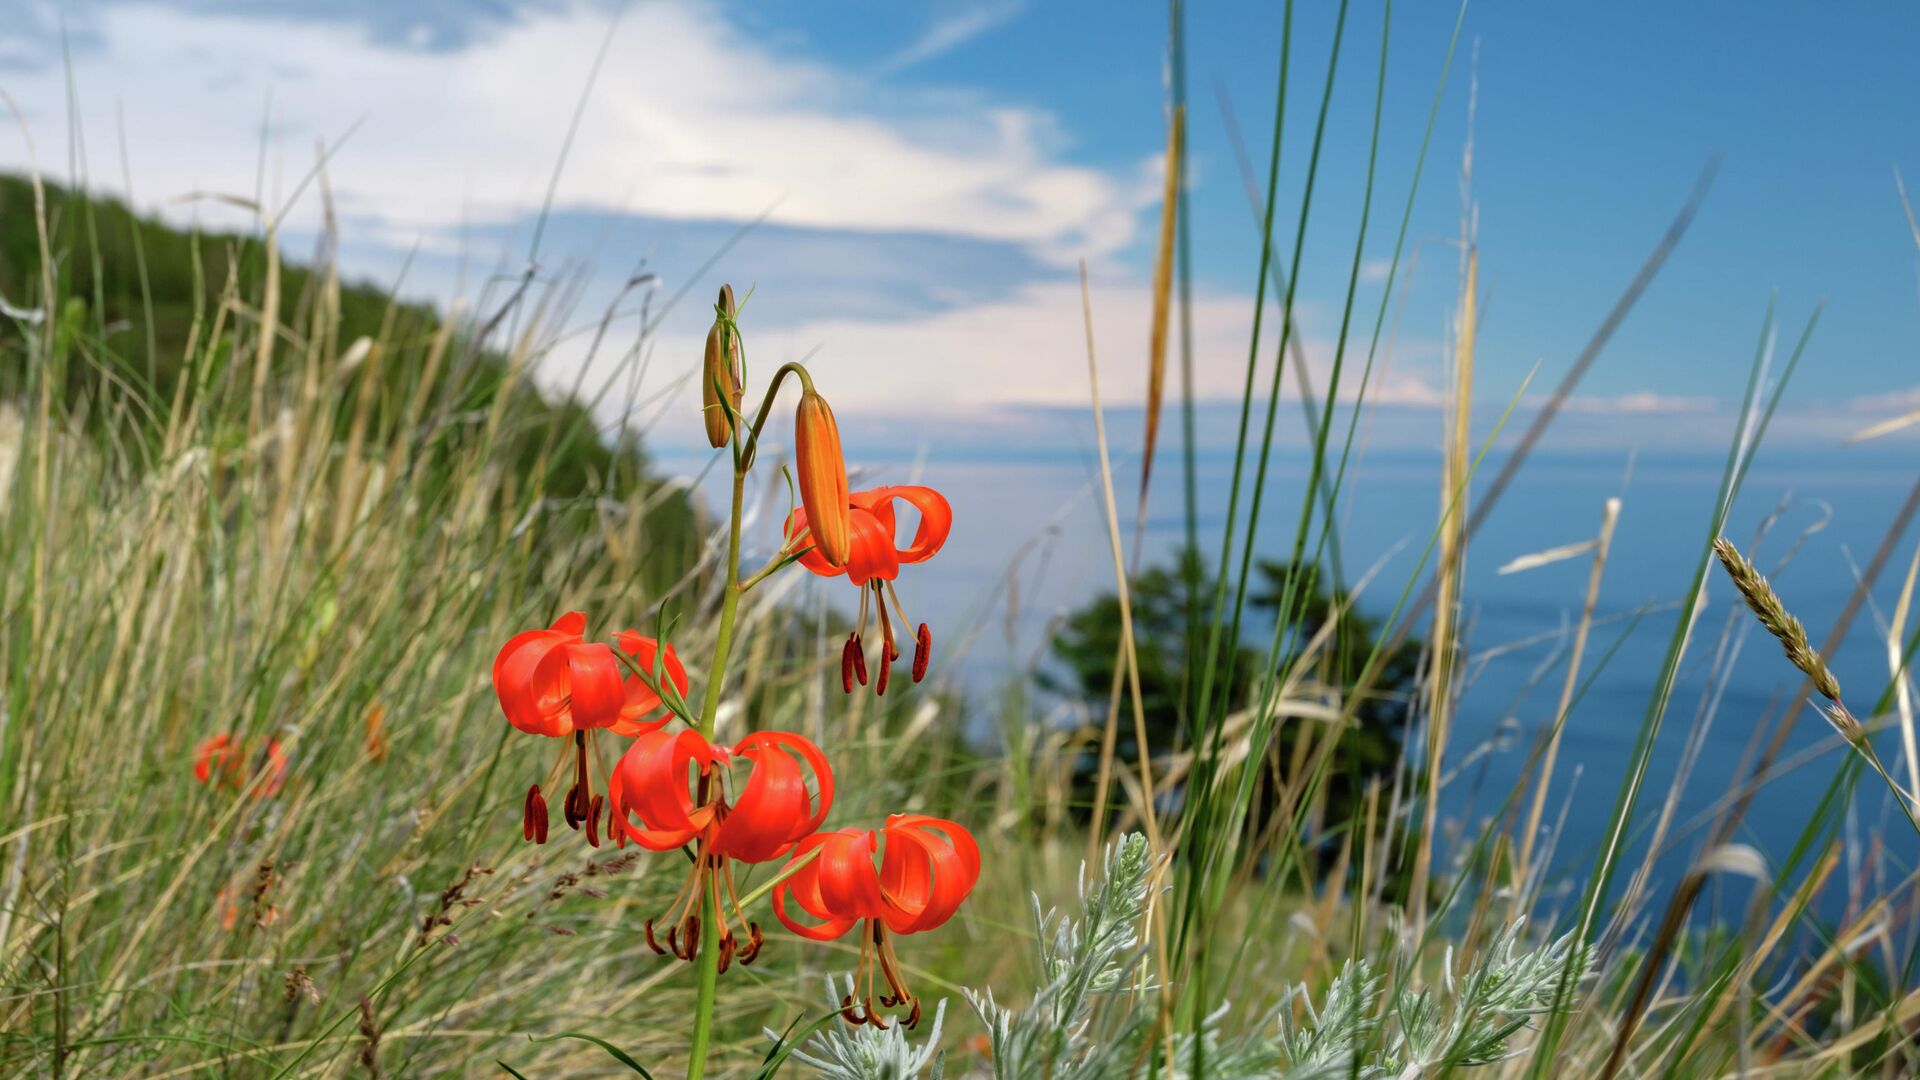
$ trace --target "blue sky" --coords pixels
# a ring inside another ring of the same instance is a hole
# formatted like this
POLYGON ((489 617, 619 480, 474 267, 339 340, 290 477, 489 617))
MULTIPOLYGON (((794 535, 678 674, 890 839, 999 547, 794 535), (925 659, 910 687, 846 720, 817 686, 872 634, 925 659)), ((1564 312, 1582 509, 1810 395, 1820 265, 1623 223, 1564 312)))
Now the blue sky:
MULTIPOLYGON (((556 197, 540 260, 545 277, 581 272, 580 323, 640 264, 692 298, 663 325, 650 375, 662 393, 694 360, 705 297, 722 278, 757 286, 748 325, 770 359, 808 354, 847 383, 845 408, 894 420, 933 412, 953 442, 1086 401, 1074 260, 1089 260, 1108 401, 1138 402, 1165 110, 1166 12, 1159 5, 974 0, 956 5, 633 3, 619 20, 556 197), (705 260, 764 213, 766 219, 706 272, 705 260)), ((1829 303, 1781 437, 1819 444, 1920 404, 1915 247, 1894 189, 1896 167, 1920 174, 1920 105, 1909 58, 1920 14, 1890 6, 1819 10, 1791 4, 1623 5, 1585 11, 1484 2, 1469 9, 1415 210, 1382 402, 1429 411, 1444 374, 1470 80, 1477 80, 1473 181, 1487 313, 1479 356, 1481 401, 1496 408, 1538 362, 1543 387, 1559 377, 1663 229, 1711 154, 1723 155, 1719 179, 1693 231, 1586 383, 1568 443, 1712 443, 1727 428, 1770 294, 1793 330, 1822 298, 1829 303)), ((291 3, 237 0, 0 2, 0 81, 28 118, 42 168, 121 188, 114 118, 124 114, 136 200, 180 218, 185 191, 256 189, 267 117, 267 190, 291 190, 321 141, 347 138, 328 168, 345 224, 348 271, 387 278, 415 251, 408 289, 443 302, 495 271, 517 272, 573 107, 615 10, 598 2, 291 3), (82 125, 69 123, 58 42, 70 39, 82 125)), ((1280 4, 1212 4, 1189 11, 1196 318, 1203 394, 1225 398, 1240 380, 1259 241, 1221 107, 1230 103, 1258 172, 1264 176, 1281 39, 1280 4)), ((1313 364, 1325 378, 1355 235, 1381 44, 1381 5, 1355 2, 1349 12, 1302 269, 1301 315, 1313 364)), ((1399 3, 1393 16, 1376 195, 1357 325, 1368 330, 1456 12, 1451 5, 1399 3)), ((1297 5, 1277 241, 1289 249, 1336 5, 1297 5)), ((1433 427, 1416 419, 1377 436, 1426 443, 1433 427)), ((581 355, 560 348, 548 377, 568 383, 581 355)), ((318 220, 309 196, 286 223, 294 238, 318 220)), ((0 167, 24 166, 23 145, 0 139, 0 167)))

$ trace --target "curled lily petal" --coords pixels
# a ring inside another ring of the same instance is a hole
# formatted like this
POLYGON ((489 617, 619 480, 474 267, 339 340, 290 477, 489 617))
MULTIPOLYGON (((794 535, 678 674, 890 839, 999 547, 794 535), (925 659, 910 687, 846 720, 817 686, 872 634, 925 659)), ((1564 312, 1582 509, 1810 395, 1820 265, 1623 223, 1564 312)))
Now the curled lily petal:
POLYGON ((575 729, 608 728, 620 719, 625 698, 620 666, 610 647, 601 643, 568 644, 566 654, 569 670, 569 707, 575 729))
MULTIPOLYGON (((773 898, 776 917, 794 934, 817 941, 828 941, 840 937, 859 920, 852 918, 837 918, 828 913, 819 888, 819 861, 815 858, 775 887, 773 898), (790 897, 805 913, 821 921, 811 926, 800 922, 786 909, 790 897)), ((800 842, 794 849, 793 858, 798 860, 842 834, 838 833, 817 833, 800 842)))
POLYGON ((909 503, 920 513, 920 520, 911 544, 896 551, 897 561, 904 564, 922 562, 936 554, 944 544, 951 530, 953 515, 950 503, 937 491, 925 486, 904 485, 875 488, 853 495, 852 500, 856 508, 865 509, 885 526, 890 542, 894 536, 895 521, 891 503, 896 499, 909 503))
POLYGON ((638 666, 648 673, 647 679, 629 673, 624 680, 624 700, 611 730, 619 736, 632 738, 664 726, 672 716, 661 696, 649 682, 657 674, 684 699, 689 683, 686 671, 671 643, 662 647, 656 639, 643 637, 633 630, 626 630, 615 636, 620 648, 634 659, 638 666))
POLYGON ((849 558, 846 563, 848 578, 856 586, 863 585, 873 579, 892 580, 898 576, 900 563, 894 548, 892 531, 871 513, 859 509, 849 510, 852 539, 849 558))
MULTIPOLYGON (((497 656, 493 668, 493 681, 506 719, 517 729, 533 734, 556 737, 572 734, 571 716, 551 707, 561 696, 537 681, 543 671, 543 665, 549 655, 565 646, 567 637, 549 630, 523 632, 510 639, 497 656)), ((549 680, 559 674, 548 664, 543 672, 549 680)))
MULTIPOLYGON (((934 929, 948 921, 978 882, 980 855, 971 833, 951 821, 919 815, 899 815, 879 830, 844 829, 811 837, 793 849, 796 862, 817 847, 820 853, 775 890, 777 911, 789 898, 815 919, 849 925, 856 920, 879 919, 894 933, 907 934, 934 929)), ((782 914, 782 921, 801 934, 793 921, 782 914)))
POLYGON ((585 615, 578 611, 565 613, 548 628, 520 633, 509 640, 496 657, 491 675, 506 719, 517 729, 544 736, 563 737, 577 730, 609 726, 618 720, 623 697, 618 664, 607 645, 584 642, 585 615))
POLYGON ((767 732, 750 735, 734 746, 734 754, 754 762, 746 785, 715 832, 713 850, 743 862, 765 862, 785 855, 793 843, 814 834, 830 808, 833 794, 833 776, 824 756, 811 741, 789 733, 767 732), (812 770, 819 788, 818 802, 809 792, 794 754, 812 770))
POLYGON ((657 731, 641 735, 617 763, 609 789, 612 794, 614 830, 649 850, 663 851, 679 847, 706 829, 715 814, 712 805, 702 805, 690 788, 693 768, 703 777, 710 772, 717 753, 694 731, 669 732, 657 731))
POLYGON ((817 861, 819 887, 824 909, 842 917, 877 918, 885 908, 885 898, 872 859, 879 839, 872 831, 846 830, 824 845, 817 861))
POLYGON ((884 832, 889 841, 880 866, 883 888, 896 907, 888 927, 899 933, 914 933, 936 928, 949 920, 977 882, 980 870, 980 856, 976 842, 969 832, 952 822, 922 815, 900 815, 890 820, 884 832))

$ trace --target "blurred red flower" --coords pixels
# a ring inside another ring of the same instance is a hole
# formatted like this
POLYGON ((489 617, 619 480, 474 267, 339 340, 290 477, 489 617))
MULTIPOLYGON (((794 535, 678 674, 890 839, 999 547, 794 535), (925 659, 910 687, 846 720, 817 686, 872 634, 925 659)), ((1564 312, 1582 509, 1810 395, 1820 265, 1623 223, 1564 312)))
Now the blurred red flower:
POLYGON ((256 798, 276 795, 283 786, 287 770, 287 760, 279 743, 271 739, 252 743, 257 749, 249 749, 250 743, 225 732, 210 737, 197 744, 193 776, 202 784, 216 784, 232 790, 246 789, 257 774, 265 774, 251 789, 256 798))

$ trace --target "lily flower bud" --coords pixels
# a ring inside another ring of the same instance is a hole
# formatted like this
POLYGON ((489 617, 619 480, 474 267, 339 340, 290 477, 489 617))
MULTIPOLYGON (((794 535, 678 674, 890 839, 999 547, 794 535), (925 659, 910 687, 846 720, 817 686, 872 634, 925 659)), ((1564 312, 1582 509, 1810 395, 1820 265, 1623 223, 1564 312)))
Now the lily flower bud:
POLYGON ((734 423, 733 416, 738 413, 742 396, 740 364, 740 345, 737 329, 729 323, 737 313, 731 285, 722 285, 716 307, 726 313, 724 320, 717 314, 706 340, 702 380, 703 420, 710 445, 715 448, 724 447, 730 440, 734 423))
POLYGON ((812 543, 817 553, 831 566, 844 566, 850 556, 851 528, 848 482, 839 433, 830 407, 819 394, 810 389, 803 393, 796 415, 796 469, 799 490, 812 543))

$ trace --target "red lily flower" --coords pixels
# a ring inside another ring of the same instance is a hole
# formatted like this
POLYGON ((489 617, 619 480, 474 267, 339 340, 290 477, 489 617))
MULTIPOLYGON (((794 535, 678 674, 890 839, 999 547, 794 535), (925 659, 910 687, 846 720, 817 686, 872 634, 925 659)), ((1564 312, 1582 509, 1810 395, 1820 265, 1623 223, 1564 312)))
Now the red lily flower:
POLYGON ((801 736, 776 732, 752 733, 730 748, 713 746, 695 730, 657 731, 642 735, 620 760, 609 781, 613 830, 654 852, 694 845, 694 869, 665 917, 667 949, 656 942, 653 918, 644 923, 646 941, 656 952, 691 961, 697 954, 703 917, 719 928, 721 971, 737 956, 743 964, 753 961, 763 941, 759 926, 747 918, 736 894, 729 862, 764 863, 784 856, 821 826, 831 805, 834 789, 831 768, 816 745, 801 736), (732 800, 727 797, 728 768, 738 758, 752 763, 751 772, 732 800), (809 794, 801 764, 813 773, 818 794, 809 794), (748 942, 738 947, 732 928, 737 922, 748 942))
MULTIPOLYGON (((584 641, 585 615, 576 611, 562 615, 549 629, 524 632, 513 637, 496 656, 492 678, 506 718, 517 730, 553 738, 573 737, 574 779, 563 805, 568 826, 585 831, 590 846, 599 846, 599 819, 605 799, 592 793, 590 734, 603 728, 627 738, 663 727, 669 716, 656 685, 633 674, 622 678, 621 664, 608 644, 584 641)), ((688 676, 672 648, 628 630, 616 636, 621 647, 647 672, 660 672, 684 696, 688 676)), ((538 782, 530 787, 523 806, 523 837, 544 844, 547 834, 547 807, 538 782)), ((566 758, 565 751, 546 781, 551 786, 566 758)))
POLYGON ((253 789, 254 797, 267 797, 277 794, 283 786, 287 769, 287 760, 279 742, 268 739, 259 750, 250 752, 246 744, 232 735, 223 733, 209 737, 196 746, 194 777, 202 784, 217 783, 231 790, 245 789, 256 773, 264 770, 265 776, 253 789))
POLYGON ((981 854, 970 832, 952 821, 920 815, 892 815, 880 830, 845 829, 812 835, 795 847, 790 866, 817 850, 819 854, 778 885, 773 892, 776 915, 789 930, 819 942, 837 938, 861 923, 861 954, 853 992, 842 1000, 843 1016, 851 1023, 887 1026, 874 1005, 875 974, 885 978, 891 993, 878 998, 880 1006, 910 1005, 906 1026, 916 1026, 921 1004, 906 986, 888 934, 912 934, 940 927, 953 915, 979 879, 981 854), (820 923, 807 926, 788 914, 788 898, 820 923))
MULTIPOLYGON (((844 565, 833 565, 816 547, 801 556, 799 562, 817 575, 830 578, 844 573, 862 591, 857 623, 842 652, 842 687, 850 693, 856 679, 864 686, 868 680, 862 637, 866 630, 870 601, 877 614, 883 637, 879 671, 875 683, 876 693, 885 694, 891 662, 899 657, 894 626, 888 614, 889 601, 903 628, 910 625, 893 585, 902 565, 926 561, 940 550, 952 527, 952 510, 946 499, 932 488, 917 486, 885 486, 855 493, 849 496, 851 533, 849 556, 844 565), (895 500, 905 501, 919 511, 920 519, 911 544, 904 548, 896 547, 895 500)), ((931 635, 926 623, 918 624, 911 674, 915 683, 924 678, 931 652, 931 635)), ((804 508, 792 512, 784 528, 789 548, 810 541, 807 512, 804 508)))

